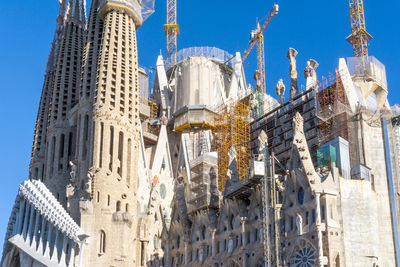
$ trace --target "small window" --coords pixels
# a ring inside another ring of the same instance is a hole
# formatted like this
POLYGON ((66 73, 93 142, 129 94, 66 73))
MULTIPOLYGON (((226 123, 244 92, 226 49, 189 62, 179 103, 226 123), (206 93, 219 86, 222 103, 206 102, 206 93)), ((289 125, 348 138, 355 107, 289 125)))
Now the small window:
POLYGON ((125 211, 128 212, 129 212, 129 205, 127 202, 125 206, 125 211))
POLYGON ((107 205, 110 206, 111 198, 110 200, 110 195, 108 195, 107 201, 107 205))
POLYGON ((104 231, 102 229, 100 232, 100 242, 99 253, 102 254, 106 252, 106 235, 104 231))
POLYGON ((323 205, 321 205, 321 220, 324 221, 325 219, 325 206, 323 205))
POLYGON ((117 212, 121 211, 121 203, 122 202, 118 201, 116 203, 116 210, 117 212))
POLYGON ((301 186, 298 191, 298 201, 300 205, 302 205, 304 201, 304 190, 301 186))

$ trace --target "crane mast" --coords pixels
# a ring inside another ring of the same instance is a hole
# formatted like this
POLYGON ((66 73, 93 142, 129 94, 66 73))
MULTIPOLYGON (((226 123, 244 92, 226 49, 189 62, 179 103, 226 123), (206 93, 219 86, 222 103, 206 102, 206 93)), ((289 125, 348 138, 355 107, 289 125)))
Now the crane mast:
POLYGON ((256 44, 257 48, 257 69, 260 74, 261 86, 260 91, 264 93, 266 89, 265 72, 265 66, 264 43, 264 38, 263 34, 267 27, 270 23, 273 17, 277 16, 279 9, 279 5, 275 4, 269 13, 267 19, 261 28, 259 23, 257 23, 257 28, 251 32, 251 36, 249 48, 244 52, 243 63, 247 58, 253 49, 256 44))
POLYGON ((372 37, 366 30, 365 21, 363 0, 349 0, 350 19, 351 25, 351 35, 345 39, 352 45, 354 57, 364 57, 368 56, 368 41, 372 39, 372 37))
POLYGON ((167 22, 164 26, 164 32, 167 38, 167 59, 171 61, 169 62, 172 66, 176 64, 177 40, 177 36, 180 33, 178 24, 177 23, 177 7, 176 9, 177 4, 176 0, 167 0, 167 22))

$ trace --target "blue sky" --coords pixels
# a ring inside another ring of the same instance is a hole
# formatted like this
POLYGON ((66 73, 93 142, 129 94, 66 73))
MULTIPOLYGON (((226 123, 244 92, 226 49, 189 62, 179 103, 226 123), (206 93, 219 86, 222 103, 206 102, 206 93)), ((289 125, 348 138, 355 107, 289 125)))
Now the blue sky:
MULTIPOLYGON (((288 88, 289 83, 288 74, 289 62, 286 57, 287 48, 293 47, 300 51, 297 60, 300 84, 305 84, 302 73, 307 60, 312 58, 321 63, 316 74, 326 76, 336 68, 339 58, 352 56, 351 46, 344 40, 350 33, 348 1, 309 0, 305 1, 282 0, 274 2, 269 0, 227 1, 205 0, 200 1, 188 0, 178 0, 178 21, 181 31, 178 41, 178 49, 194 46, 216 46, 233 54, 237 51, 243 52, 247 47, 251 30, 255 27, 257 18, 262 19, 276 2, 280 5, 279 14, 272 21, 265 34, 265 42, 267 93, 275 95, 274 88, 277 81, 282 77, 288 88)), ((0 88, 1 92, 0 119, 0 253, 9 216, 20 182, 27 178, 34 126, 43 80, 44 72, 51 41, 55 30, 55 21, 58 11, 58 0, 14 0, 12 1, 0 1, 0 88)), ((400 47, 400 35, 396 26, 400 2, 395 0, 379 1, 365 0, 366 19, 367 29, 374 38, 370 43, 369 52, 386 65, 389 90, 389 100, 391 104, 400 103, 400 58, 398 54, 400 47)), ((157 55, 161 53, 165 55, 165 39, 162 26, 165 22, 166 1, 156 1, 156 11, 138 31, 139 64, 149 69, 155 65, 157 55)), ((249 82, 253 82, 252 77, 256 67, 255 50, 248 60, 245 70, 249 82)))

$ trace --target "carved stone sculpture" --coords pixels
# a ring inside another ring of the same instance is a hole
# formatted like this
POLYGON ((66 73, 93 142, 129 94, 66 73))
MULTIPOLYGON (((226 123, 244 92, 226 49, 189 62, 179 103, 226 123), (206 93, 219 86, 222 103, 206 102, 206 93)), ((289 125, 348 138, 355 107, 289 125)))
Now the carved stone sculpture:
POLYGON ((299 214, 298 213, 296 217, 296 221, 297 231, 298 235, 302 235, 302 216, 299 214))
POLYGON ((168 123, 168 119, 166 115, 166 112, 164 111, 163 110, 162 115, 160 119, 160 123, 161 125, 165 125, 165 127, 168 123))
POLYGON ((70 161, 69 164, 71 167, 70 175, 71 177, 71 182, 74 183, 76 182, 77 170, 77 166, 76 162, 72 161, 70 161))
POLYGON ((290 99, 293 99, 298 93, 298 89, 297 76, 298 76, 296 68, 296 57, 298 54, 298 52, 293 48, 289 48, 287 55, 287 57, 290 61, 289 73, 290 75, 291 80, 290 93, 290 99))
POLYGON ((317 69, 319 65, 318 62, 312 59, 311 59, 306 63, 306 67, 304 70, 304 76, 306 79, 306 89, 312 88, 313 87, 315 91, 316 90, 318 89, 317 80, 316 69, 317 69))
POLYGON ((279 103, 283 104, 284 102, 284 98, 285 88, 286 90, 284 83, 283 84, 283 79, 280 79, 277 84, 275 88, 279 103))
POLYGON ((257 70, 254 75, 254 79, 256 82, 256 90, 260 92, 262 91, 262 86, 261 73, 257 70))

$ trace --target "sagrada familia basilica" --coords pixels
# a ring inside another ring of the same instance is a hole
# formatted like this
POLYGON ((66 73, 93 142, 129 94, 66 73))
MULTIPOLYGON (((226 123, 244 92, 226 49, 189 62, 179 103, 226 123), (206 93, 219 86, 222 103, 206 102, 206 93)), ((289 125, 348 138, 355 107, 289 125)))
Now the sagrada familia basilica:
POLYGON ((243 56, 238 51, 233 55, 214 47, 195 47, 179 50, 172 58, 155 57, 156 66, 154 84, 150 84, 147 72, 138 66, 137 31, 150 13, 145 0, 92 0, 88 18, 86 18, 86 0, 60 0, 60 12, 47 64, 36 124, 28 179, 20 185, 8 223, 0 267, 35 266, 130 266, 209 266, 216 267, 250 266, 330 267, 349 266, 399 266, 400 126, 400 109, 389 105, 385 66, 373 56, 339 58, 335 73, 318 80, 316 59, 303 62, 306 86, 298 86, 297 52, 293 47, 281 58, 288 61, 290 80, 289 98, 285 99, 286 86, 281 79, 276 86, 276 97, 264 93, 261 72, 255 74, 257 85, 253 89, 246 81, 243 65, 243 56))

